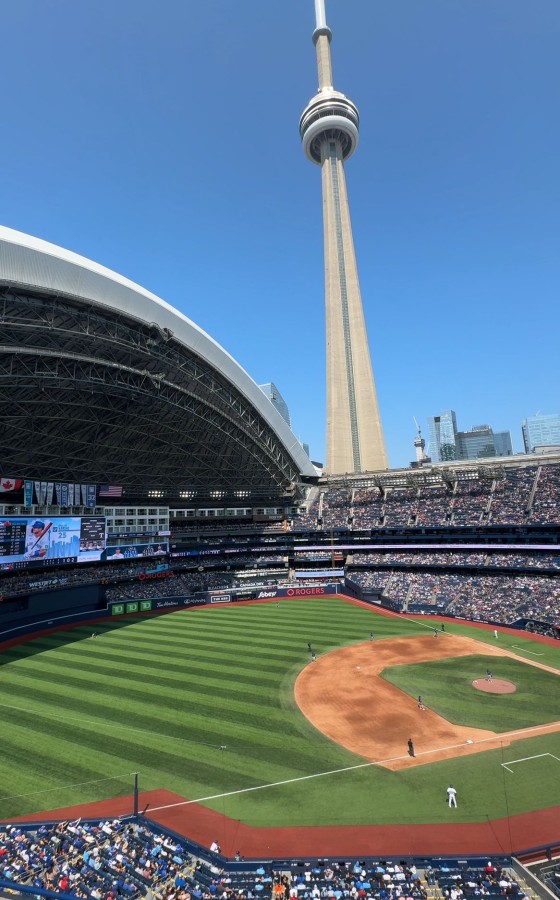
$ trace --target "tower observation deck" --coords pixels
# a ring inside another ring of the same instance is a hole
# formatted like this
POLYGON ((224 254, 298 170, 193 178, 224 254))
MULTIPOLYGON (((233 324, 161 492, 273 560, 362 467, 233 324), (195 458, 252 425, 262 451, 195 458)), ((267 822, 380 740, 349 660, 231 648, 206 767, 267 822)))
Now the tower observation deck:
POLYGON ((309 160, 321 166, 324 229, 327 383, 327 471, 332 474, 386 469, 388 464, 363 310, 352 232, 344 168, 344 163, 356 150, 359 138, 359 114, 354 102, 334 89, 330 48, 332 35, 326 21, 325 0, 315 0, 316 27, 313 36, 317 57, 319 90, 306 107, 300 119, 300 132, 304 151, 309 160))

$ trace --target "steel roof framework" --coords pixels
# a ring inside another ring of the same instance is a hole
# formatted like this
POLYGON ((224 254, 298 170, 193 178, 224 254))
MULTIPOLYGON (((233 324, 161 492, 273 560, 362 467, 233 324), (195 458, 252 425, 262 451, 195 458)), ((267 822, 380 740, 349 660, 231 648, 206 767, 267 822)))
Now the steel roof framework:
POLYGON ((123 312, 78 298, 4 283, 0 288, 0 459, 4 472, 23 477, 68 481, 124 484, 127 499, 157 490, 170 500, 183 491, 196 491, 199 498, 219 490, 227 497, 280 498, 300 476, 293 460, 276 434, 251 403, 219 370, 174 338, 172 331, 123 312))

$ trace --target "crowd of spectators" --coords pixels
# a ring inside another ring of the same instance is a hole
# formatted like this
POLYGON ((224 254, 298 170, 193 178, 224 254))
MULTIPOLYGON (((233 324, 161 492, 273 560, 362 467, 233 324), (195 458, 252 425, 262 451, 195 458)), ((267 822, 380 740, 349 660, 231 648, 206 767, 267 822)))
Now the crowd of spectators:
POLYGON ((437 885, 442 896, 451 900, 462 900, 462 898, 477 898, 483 896, 516 897, 528 900, 514 873, 509 872, 498 863, 495 865, 489 860, 484 868, 475 867, 464 864, 454 866, 444 862, 428 867, 426 874, 427 881, 437 885))
POLYGON ((425 488, 420 492, 416 500, 414 524, 418 526, 435 526, 443 524, 447 524, 451 516, 450 511, 450 503, 451 489, 445 484, 425 488))
POLYGON ((284 900, 426 900, 435 894, 453 900, 486 896, 510 896, 528 900, 515 875, 499 863, 482 866, 463 861, 427 860, 421 870, 413 862, 364 859, 345 861, 331 860, 285 863, 277 871, 259 863, 245 864, 240 850, 235 854, 236 866, 228 866, 215 840, 208 851, 190 852, 184 844, 147 821, 126 818, 92 823, 80 820, 26 827, 14 825, 0 827, 0 879, 14 884, 90 900, 195 900, 256 900, 261 897, 284 900))
POLYGON ((274 533, 286 530, 288 524, 284 519, 264 522, 244 521, 227 519, 222 517, 206 517, 195 520, 172 520, 172 537, 183 535, 196 535, 210 532, 219 533, 236 533, 244 530, 253 532, 258 530, 264 534, 268 532, 274 533))
POLYGON ((281 873, 273 873, 273 897, 277 900, 302 898, 309 900, 339 900, 346 898, 356 900, 423 900, 434 895, 455 900, 488 896, 510 896, 528 900, 514 873, 507 870, 499 863, 493 864, 490 860, 485 867, 463 861, 459 864, 437 860, 433 865, 427 862, 424 869, 418 869, 414 863, 403 860, 399 862, 362 860, 343 862, 333 862, 326 860, 322 866, 306 863, 281 873))
POLYGON ((106 597, 109 602, 142 599, 147 597, 154 598, 160 598, 182 596, 204 591, 229 589, 233 587, 239 587, 241 583, 232 572, 205 572, 192 572, 176 575, 163 579, 155 579, 148 581, 137 581, 116 585, 107 589, 106 597))
POLYGON ((448 614, 478 621, 500 622, 508 625, 523 619, 533 619, 555 626, 560 626, 560 581, 553 576, 515 575, 471 575, 467 573, 399 572, 389 569, 379 570, 356 570, 349 573, 348 578, 368 591, 378 591, 403 609, 415 605, 431 605, 448 614))
POLYGON ((441 484, 424 484, 420 481, 401 487, 341 488, 334 486, 320 489, 303 516, 295 520, 294 529, 305 527, 328 529, 352 527, 355 531, 380 527, 463 526, 486 524, 496 525, 547 524, 560 522, 560 464, 545 464, 503 469, 497 473, 488 472, 488 477, 474 477, 468 480, 453 479, 441 484))
POLYGON ((127 560, 110 564, 80 565, 66 568, 42 570, 38 569, 34 571, 4 576, 0 580, 0 593, 4 596, 13 596, 35 590, 45 590, 75 586, 79 584, 98 583, 104 580, 125 579, 136 577, 147 568, 146 560, 127 560))
POLYGON ((333 489, 322 494, 322 501, 318 515, 322 522, 322 527, 325 531, 335 527, 347 526, 350 508, 351 492, 347 489, 333 489))
POLYGON ((509 569, 515 568, 526 569, 560 569, 560 552, 556 553, 527 552, 523 553, 468 552, 454 551, 445 552, 427 551, 426 552, 410 553, 384 552, 354 553, 352 559, 353 565, 384 566, 412 566, 416 567, 427 566, 456 567, 493 567, 509 569))
MULTIPOLYGON (((103 583, 118 584, 136 579, 147 571, 153 570, 156 564, 147 565, 145 560, 102 565, 77 566, 56 570, 52 569, 6 576, 0 579, 0 595, 8 597, 26 594, 33 591, 57 589, 94 583, 103 583)), ((286 568, 286 556, 282 554, 228 554, 219 552, 215 555, 200 557, 178 558, 169 560, 173 570, 180 573, 182 569, 197 566, 200 561, 206 566, 222 566, 230 568, 286 568)), ((158 560, 167 566, 167 558, 158 560)))
POLYGON ((445 552, 427 551, 429 552, 407 553, 387 552, 353 553, 353 564, 357 565, 364 564, 371 566, 385 565, 416 566, 430 565, 451 566, 476 566, 483 565, 488 557, 485 553, 454 552, 445 552))
POLYGON ((506 469, 503 479, 496 481, 492 495, 491 508, 491 523, 496 524, 522 524, 528 521, 530 511, 531 495, 534 487, 535 479, 538 470, 535 465, 518 469, 506 469))
POLYGON ((296 583, 289 575, 288 569, 283 569, 263 571, 241 578, 234 572, 215 572, 209 571, 178 574, 167 578, 123 583, 109 587, 106 592, 107 602, 190 596, 199 592, 216 591, 225 591, 250 587, 254 585, 263 585, 276 586, 296 583))
POLYGON ((279 873, 273 873, 273 897, 277 900, 286 900, 300 898, 311 900, 351 898, 357 900, 372 898, 379 900, 395 900, 407 898, 414 900, 426 900, 428 893, 421 874, 413 864, 387 862, 375 863, 366 860, 353 862, 327 861, 321 866, 311 863, 303 864, 279 873))
POLYGON ((540 468, 533 499, 532 515, 531 519, 538 522, 554 524, 559 522, 560 514, 560 465, 547 465, 540 468))
POLYGON ((116 819, 89 824, 80 820, 41 826, 31 831, 9 825, 5 831, 0 831, 0 879, 94 900, 115 900, 156 896, 161 900, 188 900, 191 892, 204 875, 206 881, 219 877, 220 870, 215 866, 215 875, 203 861, 192 856, 176 841, 140 823, 116 819))

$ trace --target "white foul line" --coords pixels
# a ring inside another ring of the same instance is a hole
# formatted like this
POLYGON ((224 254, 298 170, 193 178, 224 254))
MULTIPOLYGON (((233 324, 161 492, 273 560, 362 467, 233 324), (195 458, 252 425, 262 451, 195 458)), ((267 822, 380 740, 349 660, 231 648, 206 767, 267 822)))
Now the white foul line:
POLYGON ((501 765, 511 773, 513 774, 513 770, 509 769, 508 766, 518 763, 548 756, 560 761, 560 759, 553 754, 547 752, 547 753, 540 754, 511 761, 508 761, 508 765, 503 763, 501 765))
POLYGON ((542 656, 545 654, 543 653, 536 653, 538 652, 528 650, 522 647, 520 647, 516 645, 512 645, 511 644, 512 648, 517 649, 523 652, 527 653, 531 653, 533 655, 542 656))
MULTIPOLYGON (((406 759, 408 754, 381 760, 368 762, 338 769, 301 776, 272 783, 267 783, 227 792, 207 796, 191 800, 186 800, 157 807, 150 807, 151 812, 158 811, 205 802, 210 800, 219 799, 264 789, 271 788, 313 779, 375 766, 383 766, 388 763, 406 759)), ((473 742, 474 745, 495 741, 505 737, 511 737, 548 727, 540 725, 529 728, 510 732, 473 742)), ((433 754, 463 748, 467 745, 463 742, 457 744, 422 752, 415 756, 429 756, 433 754)))

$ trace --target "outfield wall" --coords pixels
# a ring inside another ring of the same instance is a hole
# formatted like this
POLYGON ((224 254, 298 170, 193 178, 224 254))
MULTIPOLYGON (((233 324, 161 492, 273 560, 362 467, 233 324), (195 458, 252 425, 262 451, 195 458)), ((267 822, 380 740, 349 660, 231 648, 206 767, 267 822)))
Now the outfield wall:
POLYGON ((23 610, 12 610, 10 615, 0 618, 0 643, 13 640, 20 640, 44 631, 71 627, 86 622, 93 622, 106 618, 154 613, 163 613, 191 607, 286 598, 300 599, 344 593, 343 586, 337 583, 320 585, 277 588, 261 587, 210 591, 188 596, 180 596, 105 603, 103 586, 97 585, 52 591, 44 595, 33 595, 37 602, 23 610))
POLYGON ((86 612, 90 614, 102 615, 106 608, 105 591, 104 586, 99 583, 95 583, 71 587, 63 587, 45 591, 26 593, 13 598, 8 598, 0 603, 0 636, 4 631, 21 625, 30 624, 52 617, 57 617, 67 615, 79 615, 86 612))

